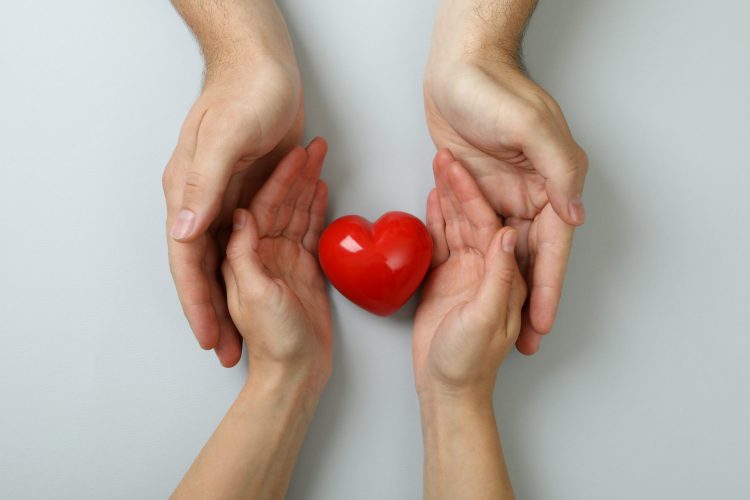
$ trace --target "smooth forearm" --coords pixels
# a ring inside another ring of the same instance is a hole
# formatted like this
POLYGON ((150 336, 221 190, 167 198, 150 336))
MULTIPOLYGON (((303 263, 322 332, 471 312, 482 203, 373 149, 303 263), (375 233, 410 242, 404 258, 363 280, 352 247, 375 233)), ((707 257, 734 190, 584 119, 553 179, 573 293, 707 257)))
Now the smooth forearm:
POLYGON ((421 396, 420 401, 425 456, 424 467, 424 499, 435 500, 460 498, 468 500, 504 500, 514 498, 503 455, 491 400, 480 403, 466 402, 457 398, 421 396))
POLYGON ((174 493, 173 498, 258 499, 276 499, 283 498, 288 486, 298 454, 319 399, 319 391, 311 388, 302 378, 295 381, 283 375, 268 376, 251 376, 240 394, 217 429, 203 449, 174 493))
POLYGON ((238 65, 253 63, 254 61, 269 57, 278 60, 294 60, 294 50, 282 14, 273 0, 171 0, 174 6, 197 37, 205 57, 208 72, 238 65))

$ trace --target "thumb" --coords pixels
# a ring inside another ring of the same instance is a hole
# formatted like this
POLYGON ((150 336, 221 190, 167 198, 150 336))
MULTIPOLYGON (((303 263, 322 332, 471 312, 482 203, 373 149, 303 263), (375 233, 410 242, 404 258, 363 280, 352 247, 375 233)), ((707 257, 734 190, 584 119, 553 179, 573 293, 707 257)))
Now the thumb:
POLYGON ((182 203, 174 221, 170 233, 171 237, 179 241, 191 241, 202 235, 218 215, 221 207, 221 203, 232 173, 232 160, 219 148, 199 148, 184 178, 184 183, 182 187, 182 203))
POLYGON ((269 278, 265 275, 263 264, 258 253, 259 238, 256 222, 250 211, 243 209, 236 209, 233 215, 233 231, 226 248, 227 261, 230 267, 238 289, 240 291, 246 290, 264 283, 269 278))
POLYGON ((524 148, 524 152, 536 169, 546 180, 545 186, 551 206, 561 219, 571 225, 578 226, 585 222, 585 211, 582 201, 582 196, 588 165, 588 160, 585 152, 571 139, 566 139, 564 134, 558 134, 556 130, 549 130, 545 132, 541 129, 536 130, 533 141, 524 148))
POLYGON ((499 316, 497 320, 499 324, 505 324, 513 283, 517 274, 517 265, 514 255, 514 251, 517 241, 517 232, 509 227, 504 227, 497 232, 491 242, 485 256, 485 272, 477 294, 477 303, 482 310, 489 311, 495 311, 499 316))

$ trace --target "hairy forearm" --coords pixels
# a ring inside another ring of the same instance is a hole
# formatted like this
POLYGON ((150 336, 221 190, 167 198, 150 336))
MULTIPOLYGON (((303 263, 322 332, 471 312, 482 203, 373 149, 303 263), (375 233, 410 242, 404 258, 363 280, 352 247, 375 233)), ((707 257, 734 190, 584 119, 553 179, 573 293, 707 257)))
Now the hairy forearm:
POLYGON ((281 61, 294 59, 294 52, 282 14, 273 0, 171 0, 174 6, 196 36, 203 51, 208 72, 218 69, 251 63, 265 57, 271 57, 281 61))
POLYGON ((503 456, 491 401, 478 404, 461 401, 457 399, 422 396, 420 400, 425 457, 424 464, 424 499, 435 500, 462 498, 468 500, 505 500, 514 498, 503 456))
POLYGON ((288 486, 298 454, 319 399, 319 393, 300 380, 292 381, 282 376, 259 377, 251 376, 237 399, 193 464, 173 495, 175 499, 209 498, 216 499, 283 499, 288 486))
POLYGON ((433 41, 433 49, 438 48, 442 57, 458 57, 479 54, 518 62, 520 58, 520 48, 524 32, 538 0, 443 0, 436 17, 433 41))

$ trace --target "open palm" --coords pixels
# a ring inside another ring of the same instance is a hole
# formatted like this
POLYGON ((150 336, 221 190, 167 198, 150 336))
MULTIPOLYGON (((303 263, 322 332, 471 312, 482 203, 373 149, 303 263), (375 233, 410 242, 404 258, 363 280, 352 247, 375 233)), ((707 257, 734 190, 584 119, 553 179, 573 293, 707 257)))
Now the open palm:
POLYGON ((429 130, 438 148, 448 148, 469 170, 494 210, 501 216, 504 223, 516 229, 518 233, 517 259, 531 290, 530 299, 517 345, 521 352, 531 354, 537 350, 541 336, 551 330, 556 314, 571 245, 576 217, 583 217, 568 203, 569 195, 565 182, 552 182, 558 177, 571 181, 586 164, 585 154, 573 139, 561 112, 554 100, 519 71, 506 68, 498 70, 473 64, 461 64, 453 67, 448 78, 442 71, 428 72, 425 81, 425 107, 429 130))
POLYGON ((316 257, 317 244, 326 218, 327 187, 319 178, 327 147, 323 139, 314 139, 307 149, 295 148, 283 160, 252 201, 249 211, 239 209, 235 214, 235 230, 227 247, 227 261, 223 266, 231 316, 246 342, 251 357, 282 362, 331 359, 331 330, 330 307, 325 282, 316 257))
POLYGON ((481 380, 493 380, 499 364, 513 344, 520 329, 520 312, 525 296, 525 286, 512 254, 517 234, 509 228, 503 228, 494 211, 484 198, 472 177, 447 151, 440 151, 435 160, 436 189, 430 194, 427 212, 428 227, 434 242, 434 267, 425 285, 415 319, 413 345, 415 376, 419 390, 425 390, 427 385, 436 383, 453 387, 487 387, 492 384, 475 383, 481 380), (506 250, 499 250, 502 243, 506 250))

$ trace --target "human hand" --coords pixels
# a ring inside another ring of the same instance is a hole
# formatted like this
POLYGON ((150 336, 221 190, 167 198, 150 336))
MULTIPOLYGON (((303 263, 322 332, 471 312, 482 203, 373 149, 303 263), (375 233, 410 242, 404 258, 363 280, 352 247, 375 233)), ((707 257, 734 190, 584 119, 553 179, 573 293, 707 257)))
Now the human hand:
POLYGON ((413 349, 415 380, 420 397, 438 394, 461 394, 478 401, 491 402, 497 370, 515 341, 520 328, 522 307, 526 296, 526 287, 514 258, 514 250, 517 240, 517 231, 508 227, 503 228, 494 211, 467 170, 445 149, 437 153, 434 164, 436 188, 430 193, 427 209, 427 224, 434 243, 433 268, 423 289, 414 324, 413 349))
MULTIPOLYGON (((490 2, 469 3, 461 0, 447 0, 441 8, 436 22, 432 52, 425 74, 424 92, 427 121, 431 135, 438 148, 448 148, 472 174, 492 207, 518 234, 517 260, 530 288, 530 296, 517 346, 524 354, 533 354, 538 348, 542 335, 551 331, 557 311, 575 226, 582 224, 585 218, 581 197, 588 165, 586 154, 573 138, 560 108, 551 96, 527 77, 514 56, 530 10, 517 12, 520 7, 510 6, 502 14, 503 6, 489 6, 490 2)), ((534 2, 506 1, 502 4, 530 4, 534 2)))
POLYGON ((249 201, 282 156, 299 142, 302 133, 303 103, 301 80, 284 21, 273 2, 224 2, 231 15, 209 6, 197 9, 195 1, 175 0, 175 4, 198 36, 206 57, 206 76, 203 92, 190 111, 182 128, 176 148, 164 171, 163 184, 167 207, 167 226, 170 267, 184 312, 199 343, 205 349, 215 349, 223 366, 234 366, 241 357, 241 340, 227 310, 225 293, 218 279, 219 265, 225 254, 226 233, 231 230, 232 213, 235 208, 248 206, 249 201))
POLYGON ((326 219, 327 187, 319 178, 328 146, 323 139, 314 139, 306 150, 299 147, 292 150, 282 161, 254 198, 249 210, 237 209, 234 213, 233 231, 227 247, 227 258, 221 267, 227 289, 229 313, 247 345, 252 373, 273 371, 307 378, 314 389, 321 390, 328 378, 332 364, 332 341, 330 308, 326 285, 316 257, 317 244, 326 219))
POLYGON ((245 498, 272 499, 284 497, 303 441, 332 368, 332 341, 330 309, 325 283, 315 255, 317 243, 326 217, 327 187, 319 178, 327 148, 324 139, 314 139, 306 149, 297 147, 287 154, 254 198, 249 210, 236 208, 233 217, 233 229, 222 266, 231 317, 247 344, 250 368, 245 386, 174 492, 172 498, 245 498))

